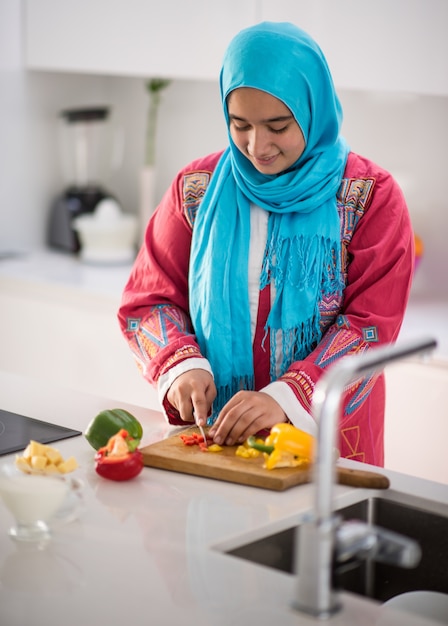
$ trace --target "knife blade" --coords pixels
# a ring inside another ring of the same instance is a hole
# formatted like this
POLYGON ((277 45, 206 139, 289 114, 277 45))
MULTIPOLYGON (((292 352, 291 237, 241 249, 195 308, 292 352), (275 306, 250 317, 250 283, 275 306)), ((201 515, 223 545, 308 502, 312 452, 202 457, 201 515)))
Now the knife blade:
POLYGON ((204 440, 205 446, 208 447, 208 445, 204 429, 203 428, 198 422, 197 418, 195 413, 193 411, 193 414, 194 420, 204 440))

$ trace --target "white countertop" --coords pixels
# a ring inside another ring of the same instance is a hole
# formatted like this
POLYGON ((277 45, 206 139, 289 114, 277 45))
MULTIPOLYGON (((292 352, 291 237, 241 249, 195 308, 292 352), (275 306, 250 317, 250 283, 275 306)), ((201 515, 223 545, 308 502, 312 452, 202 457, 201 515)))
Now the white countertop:
MULTIPOLYGON (((200 626, 257 624, 262 626, 274 623, 284 626, 316 625, 317 621, 291 608, 294 595, 295 577, 222 554, 214 547, 244 535, 254 539, 291 526, 312 504, 313 485, 303 485, 280 493, 148 468, 132 482, 116 483, 99 478, 93 468, 93 450, 82 436, 55 443, 64 456, 75 455, 81 467, 75 473, 83 481, 85 507, 78 520, 58 527, 47 550, 28 553, 7 536, 7 529, 13 518, 0 502, 0 623, 4 626, 22 626, 27 623, 61 626, 120 624, 167 626, 178 624, 200 626)), ((108 399, 82 394, 0 371, 0 408, 81 430, 101 410, 113 407, 108 399)), ((428 622, 347 593, 342 593, 343 609, 327 623, 337 626, 422 625, 428 622)), ((387 472, 391 479, 391 488, 437 500, 447 509, 448 486, 387 472)), ((173 432, 157 411, 121 404, 141 420, 144 430, 143 444, 162 438, 173 432)), ((348 487, 336 486, 337 505, 344 506, 373 492, 348 487)), ((10 456, 0 457, 0 462, 10 462, 10 456)), ((345 461, 346 465, 360 467, 357 463, 345 461)))

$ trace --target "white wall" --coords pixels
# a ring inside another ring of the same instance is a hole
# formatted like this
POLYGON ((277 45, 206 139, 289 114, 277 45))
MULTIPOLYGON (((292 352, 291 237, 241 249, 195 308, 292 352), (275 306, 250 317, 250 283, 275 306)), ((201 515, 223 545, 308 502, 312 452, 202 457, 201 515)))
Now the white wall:
POLYGON ((448 299, 448 248, 446 242, 448 231, 448 201, 443 190, 448 164, 446 149, 448 142, 448 98, 441 96, 356 92, 343 90, 340 94, 344 110, 344 132, 352 149, 372 159, 393 173, 401 185, 407 199, 415 230, 423 239, 425 246, 425 255, 416 275, 413 290, 414 294, 424 296, 442 295, 448 299))
POLYGON ((26 116, 24 111, 25 101, 25 78, 21 68, 21 45, 20 30, 21 18, 20 3, 9 0, 3 0, 0 4, 0 186, 1 192, 0 215, 0 250, 16 244, 21 238, 20 233, 25 216, 22 211, 23 204, 21 200, 22 194, 24 170, 29 170, 25 164, 26 152, 25 147, 26 127, 26 116))
MULTIPOLYGON (((148 100, 143 79, 24 71, 22 67, 20 3, 15 0, 0 0, 0 184, 1 194, 0 215, 0 251, 11 248, 27 249, 44 245, 47 214, 53 198, 63 187, 58 140, 58 113, 65 107, 104 104, 113 106, 110 126, 124 134, 125 142, 123 166, 104 181, 119 198, 127 211, 136 212, 138 204, 138 175, 143 159, 148 100)), ((446 175, 448 135, 448 98, 441 96, 393 95, 344 90, 339 93, 345 110, 344 133, 353 149, 375 160, 395 174, 405 191, 416 230, 423 238, 426 247, 425 256, 414 283, 414 292, 427 297, 442 292, 448 297, 448 281, 445 270, 448 265, 448 248, 445 241, 448 230, 448 213, 443 183, 446 175)), ((160 198, 177 170, 192 159, 225 146, 226 136, 220 106, 217 81, 173 81, 164 92, 158 130, 158 173, 156 197, 160 198)))

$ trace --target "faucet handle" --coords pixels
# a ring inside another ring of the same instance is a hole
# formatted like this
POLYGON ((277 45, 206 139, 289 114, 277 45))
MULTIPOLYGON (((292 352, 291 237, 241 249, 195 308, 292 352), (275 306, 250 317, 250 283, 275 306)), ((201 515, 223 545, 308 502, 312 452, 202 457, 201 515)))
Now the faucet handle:
POLYGON ((348 520, 339 525, 336 531, 335 552, 335 559, 337 564, 346 563, 353 560, 358 561, 365 558, 370 558, 376 561, 390 564, 404 568, 412 568, 417 566, 421 558, 421 549, 418 543, 414 540, 398 533, 357 520, 348 520))

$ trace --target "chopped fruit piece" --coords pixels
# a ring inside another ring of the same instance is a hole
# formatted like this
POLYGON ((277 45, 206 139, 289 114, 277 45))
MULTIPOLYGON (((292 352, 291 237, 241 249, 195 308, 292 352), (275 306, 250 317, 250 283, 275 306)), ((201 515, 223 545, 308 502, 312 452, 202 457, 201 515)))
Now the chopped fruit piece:
POLYGON ((26 473, 53 474, 57 473, 64 474, 74 471, 78 466, 75 458, 71 457, 65 461, 59 451, 51 446, 31 440, 21 456, 17 455, 15 460, 15 464, 17 468, 26 473))
POLYGON ((76 460, 74 456, 70 457, 65 461, 62 461, 57 467, 58 471, 63 474, 69 473, 77 469, 78 465, 77 461, 76 460))

